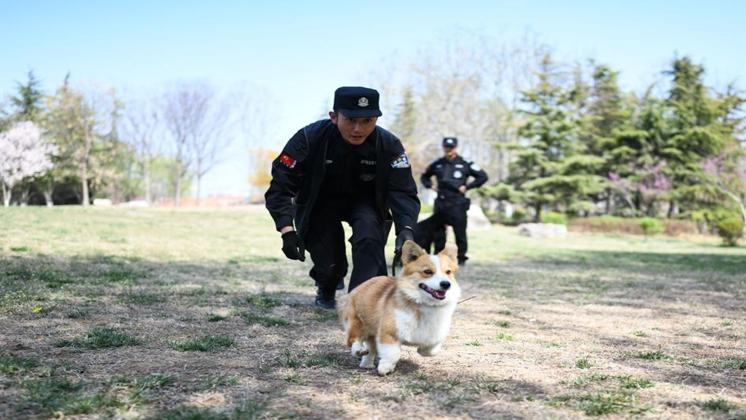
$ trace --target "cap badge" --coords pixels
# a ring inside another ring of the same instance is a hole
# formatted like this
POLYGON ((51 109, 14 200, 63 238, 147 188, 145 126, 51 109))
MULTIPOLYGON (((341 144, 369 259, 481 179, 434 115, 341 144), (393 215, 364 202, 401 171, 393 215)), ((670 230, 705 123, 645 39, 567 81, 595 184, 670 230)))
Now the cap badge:
POLYGON ((358 101, 358 106, 361 107, 365 107, 369 106, 369 102, 368 98, 364 97, 360 97, 358 101))

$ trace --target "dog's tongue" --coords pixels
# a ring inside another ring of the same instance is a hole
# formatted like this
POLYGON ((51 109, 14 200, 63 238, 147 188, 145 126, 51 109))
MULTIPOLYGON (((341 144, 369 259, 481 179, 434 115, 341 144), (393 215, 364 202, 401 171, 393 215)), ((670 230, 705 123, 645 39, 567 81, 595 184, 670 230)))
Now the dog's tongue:
POLYGON ((434 290, 433 293, 434 296, 439 299, 444 299, 446 294, 446 291, 440 290, 434 290))

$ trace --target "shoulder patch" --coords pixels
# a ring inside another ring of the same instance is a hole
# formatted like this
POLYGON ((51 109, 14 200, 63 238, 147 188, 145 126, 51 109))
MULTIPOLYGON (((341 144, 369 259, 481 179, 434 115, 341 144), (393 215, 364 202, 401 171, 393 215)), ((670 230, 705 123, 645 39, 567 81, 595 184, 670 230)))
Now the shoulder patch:
POLYGON ((407 156, 405 152, 398 156, 391 164, 391 168, 398 169, 402 169, 411 167, 407 156))
POLYGON ((480 171, 481 169, 481 167, 475 163, 472 163, 470 167, 472 170, 476 171, 480 171))
POLYGON ((293 157, 286 153, 282 153, 279 158, 279 160, 282 164, 291 169, 295 167, 297 162, 293 157))

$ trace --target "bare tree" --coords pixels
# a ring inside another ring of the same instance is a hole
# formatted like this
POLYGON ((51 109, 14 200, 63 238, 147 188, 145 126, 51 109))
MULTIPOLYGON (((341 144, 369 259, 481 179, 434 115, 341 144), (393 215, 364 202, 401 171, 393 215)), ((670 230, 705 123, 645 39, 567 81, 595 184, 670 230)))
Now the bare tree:
POLYGON ((132 145, 136 149, 138 162, 143 175, 143 179, 145 194, 145 198, 148 203, 152 203, 151 176, 151 166, 159 150, 158 138, 156 134, 161 122, 157 111, 153 106, 154 101, 132 101, 127 104, 122 129, 124 139, 132 145))
POLYGON ((181 206, 182 180, 192 170, 197 180, 197 204, 201 194, 201 180, 220 160, 222 150, 229 145, 232 139, 229 135, 231 121, 228 103, 219 99, 213 89, 207 85, 197 82, 179 85, 165 95, 164 110, 164 123, 173 140, 175 156, 175 205, 181 206))

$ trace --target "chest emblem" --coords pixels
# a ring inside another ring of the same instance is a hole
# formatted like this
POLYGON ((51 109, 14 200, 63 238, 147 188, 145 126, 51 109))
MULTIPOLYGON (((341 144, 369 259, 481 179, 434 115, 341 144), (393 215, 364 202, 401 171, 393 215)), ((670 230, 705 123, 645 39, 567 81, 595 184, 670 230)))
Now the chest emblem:
POLYGON ((367 160, 363 159, 359 162, 364 165, 369 165, 371 166, 376 165, 376 161, 374 160, 367 160))
POLYGON ((463 177, 463 175, 462 171, 458 170, 457 170, 453 172, 453 177, 457 179, 459 179, 463 177))

